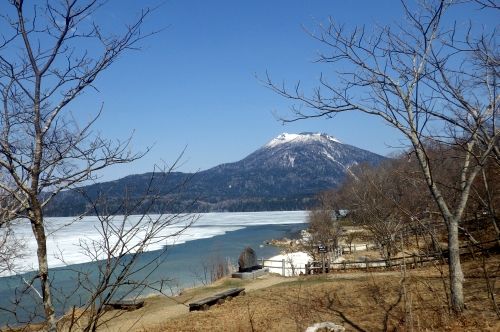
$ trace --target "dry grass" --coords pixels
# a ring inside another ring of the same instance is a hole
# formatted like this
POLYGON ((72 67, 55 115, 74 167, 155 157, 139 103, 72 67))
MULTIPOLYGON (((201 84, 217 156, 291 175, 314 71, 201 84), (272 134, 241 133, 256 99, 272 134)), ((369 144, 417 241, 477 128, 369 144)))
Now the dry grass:
MULTIPOLYGON (((157 297, 147 298, 145 307, 134 312, 114 311, 107 312, 98 331, 142 331, 146 332, 173 331, 304 331, 306 327, 318 322, 329 321, 342 325, 349 331, 500 331, 500 320, 495 311, 487 290, 487 284, 481 264, 483 258, 475 260, 469 255, 462 258, 466 280, 464 287, 466 310, 463 314, 456 315, 448 305, 449 279, 447 273, 448 266, 433 265, 405 271, 389 271, 370 269, 369 273, 357 271, 351 272, 335 272, 327 275, 305 276, 297 278, 270 277, 259 280, 247 280, 224 278, 211 286, 188 289, 175 298, 157 297), (189 313, 186 304, 233 287, 245 287, 248 295, 238 297, 220 305, 212 306, 209 311, 189 313)), ((486 267, 494 294, 499 294, 500 288, 496 281, 500 276, 500 249, 494 246, 486 253, 486 267)), ((351 254, 353 259, 361 255, 372 260, 380 258, 378 250, 370 250, 351 254)), ((24 331, 40 330, 41 324, 28 328, 24 326, 24 331)), ((412 250, 412 239, 406 242, 407 249, 412 250)), ((363 242, 369 234, 363 234, 363 242)), ((64 323, 70 324, 67 318, 64 323)))
MULTIPOLYGON (((316 322, 329 321, 342 325, 349 331, 500 331, 500 323, 487 296, 485 280, 478 277, 479 272, 472 261, 464 264, 467 272, 467 282, 465 286, 467 309, 464 314, 455 316, 447 304, 446 295, 447 279, 441 277, 440 267, 436 267, 409 271, 404 279, 401 272, 363 273, 342 273, 303 277, 299 281, 289 282, 249 293, 243 297, 238 297, 229 302, 216 306, 205 312, 194 312, 164 321, 153 328, 143 329, 149 331, 304 331, 306 327, 316 322)), ((493 266, 499 262, 492 261, 493 266)))
MULTIPOLYGON (((500 331, 500 321, 494 311, 486 290, 486 283, 481 270, 475 261, 469 260, 463 264, 466 275, 465 293, 467 309, 463 315, 454 315, 447 304, 448 279, 445 266, 426 267, 407 271, 405 279, 402 271, 342 272, 291 279, 273 276, 268 279, 247 281, 226 278, 212 286, 195 288, 186 291, 174 300, 163 297, 146 298, 146 307, 133 312, 112 311, 107 314, 120 316, 115 322, 121 323, 101 326, 100 331, 146 331, 150 332, 169 331, 302 331, 315 322, 330 321, 341 325, 350 331, 500 331), (177 301, 187 303, 233 287, 247 287, 247 295, 238 297, 221 305, 212 306, 209 311, 188 313, 186 306, 179 305, 177 301), (255 289, 267 286, 280 281, 280 283, 261 289, 255 289)), ((491 276, 497 276, 500 256, 492 256, 488 259, 491 276)))

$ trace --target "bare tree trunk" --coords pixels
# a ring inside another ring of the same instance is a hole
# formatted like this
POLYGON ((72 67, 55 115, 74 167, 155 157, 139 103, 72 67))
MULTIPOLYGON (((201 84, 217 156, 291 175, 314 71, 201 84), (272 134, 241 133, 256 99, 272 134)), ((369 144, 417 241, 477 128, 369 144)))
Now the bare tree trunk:
POLYGON ((47 255, 47 245, 45 229, 41 209, 35 209, 34 214, 34 220, 31 222, 33 233, 36 239, 37 245, 37 254, 39 269, 38 277, 40 281, 42 292, 44 312, 49 331, 56 331, 57 327, 57 321, 54 308, 50 287, 49 269, 47 255))
POLYGON ((450 285, 451 300, 453 308, 458 312, 462 312, 464 309, 464 303, 463 288, 464 276, 461 265, 460 258, 459 246, 458 229, 458 222, 454 220, 450 220, 447 222, 448 226, 448 239, 449 261, 450 285))
MULTIPOLYGON (((428 184, 430 190, 440 210, 446 224, 448 233, 448 243, 450 283, 450 289, 452 305, 455 311, 460 312, 464 310, 463 285, 464 277, 460 261, 458 227, 458 221, 451 214, 441 192, 434 181, 424 150, 419 146, 415 146, 415 150, 425 178, 428 184)), ((466 200, 468 196, 468 191, 465 187, 461 194, 461 200, 466 200)), ((457 218, 459 218, 462 214, 463 209, 456 212, 457 218)), ((469 177, 468 181, 472 182, 475 177, 469 177)))

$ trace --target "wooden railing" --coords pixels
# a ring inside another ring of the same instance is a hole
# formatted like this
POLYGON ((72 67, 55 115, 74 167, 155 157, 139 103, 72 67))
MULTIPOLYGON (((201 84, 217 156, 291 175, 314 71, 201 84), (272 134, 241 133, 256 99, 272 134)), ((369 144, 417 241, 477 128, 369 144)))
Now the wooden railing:
MULTIPOLYGON (((368 271, 371 269, 391 269, 403 265, 409 266, 411 268, 415 268, 419 266, 423 266, 436 261, 447 263, 448 255, 449 255, 447 250, 443 250, 442 252, 438 252, 422 255, 417 254, 387 259, 370 260, 369 257, 362 261, 345 261, 334 264, 333 260, 327 259, 325 263, 325 268, 326 272, 333 270, 362 269, 368 271)), ((494 240, 487 241, 480 243, 468 243, 459 247, 461 256, 470 255, 473 253, 478 253, 488 249, 486 246, 498 243, 500 241, 496 239, 494 240)), ((323 261, 311 261, 305 266, 306 274, 323 272, 323 261)), ((367 244, 365 248, 369 248, 367 244)))
POLYGON ((285 259, 279 260, 275 260, 265 259, 261 258, 261 265, 264 269, 265 267, 270 268, 275 268, 273 269, 280 268, 273 265, 265 265, 265 262, 274 262, 281 263, 282 271, 281 275, 286 276, 286 261, 285 259))
MULTIPOLYGON (((401 265, 405 265, 411 268, 415 268, 419 266, 423 266, 436 261, 446 263, 448 256, 448 250, 422 255, 417 254, 387 259, 383 259, 371 260, 367 258, 361 261, 346 261, 335 263, 334 261, 341 256, 346 247, 343 248, 339 248, 329 253, 325 260, 308 262, 305 267, 293 266, 291 263, 289 268, 286 259, 278 260, 261 259, 261 266, 276 269, 281 269, 281 273, 284 277, 289 274, 285 272, 290 271, 290 275, 297 275, 301 273, 309 274, 314 273, 328 272, 332 270, 337 270, 358 269, 368 271, 372 269, 392 269, 401 265), (280 263, 279 266, 268 264, 271 262, 280 263)), ((476 253, 486 250, 485 245, 491 245, 500 240, 493 240, 474 244, 470 243, 460 246, 460 255, 470 255, 472 251, 476 253)), ((364 248, 370 248, 369 245, 363 245, 364 248)))

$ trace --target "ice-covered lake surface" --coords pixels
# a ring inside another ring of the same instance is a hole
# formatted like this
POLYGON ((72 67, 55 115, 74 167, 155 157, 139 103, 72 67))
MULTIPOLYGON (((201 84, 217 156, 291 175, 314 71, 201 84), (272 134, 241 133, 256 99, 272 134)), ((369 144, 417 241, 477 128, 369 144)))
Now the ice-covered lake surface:
MULTIPOLYGON (((167 281, 163 289, 164 293, 174 293, 186 288, 202 285, 200 278, 204 262, 208 262, 215 257, 219 257, 236 267, 239 255, 245 247, 250 247, 256 251, 258 259, 263 258, 267 259, 279 254, 279 248, 265 244, 268 240, 285 238, 299 238, 301 232, 306 226, 307 211, 289 212, 218 213, 203 214, 199 220, 181 235, 167 238, 167 243, 158 243, 148 247, 148 251, 140 255, 144 263, 138 262, 137 266, 158 258, 161 263, 153 272, 145 268, 133 276, 139 279, 146 276, 150 281, 161 280, 167 281)), ((98 239, 98 219, 91 217, 86 217, 75 221, 71 218, 54 218, 50 220, 50 230, 56 230, 49 238, 49 264, 51 268, 52 286, 63 292, 71 292, 77 287, 74 283, 74 271, 94 268, 96 263, 90 262, 88 256, 83 254, 78 242, 82 239, 98 239), (74 222, 69 227, 62 227, 70 222, 74 222), (59 258, 62 254, 65 264, 59 258)), ((29 245, 34 252, 24 263, 26 274, 0 278, 0 308, 12 308, 16 290, 25 287, 24 280, 30 280, 36 273, 35 241, 30 241, 29 245)), ((15 324, 12 315, 0 309, 0 327, 7 323, 15 324)), ((182 225, 175 225, 166 229, 164 235, 172 234, 178 231, 182 225)), ((42 312, 32 303, 27 302, 22 305, 29 311, 42 312)), ((17 230, 18 234, 25 233, 27 237, 32 237, 30 227, 17 230)), ((58 315, 67 312, 68 308, 61 307, 56 304, 58 315)), ((86 298, 81 290, 73 297, 80 299, 86 298)), ((147 296, 152 293, 131 294, 127 293, 127 296, 147 296)), ((35 280, 34 287, 39 288, 38 281, 35 280)), ((72 305, 69 300, 65 306, 72 305)))
MULTIPOLYGON (((260 212, 238 213, 211 213, 201 214, 199 219, 191 226, 178 236, 168 237, 165 241, 152 244, 148 246, 147 251, 161 250, 165 245, 177 245, 196 240, 210 238, 253 226, 302 224, 306 222, 307 213, 303 211, 289 211, 287 212, 260 212)), ((81 240, 94 240, 98 241, 101 237, 100 232, 100 223, 97 217, 84 217, 80 219, 66 218, 47 218, 47 232, 52 234, 48 237, 49 267, 58 267, 89 262, 90 258, 83 251, 79 244, 81 240)), ((15 230, 17 235, 28 239, 28 247, 31 254, 17 265, 23 266, 15 272, 24 272, 37 270, 36 243, 29 225, 25 224, 15 230)), ((174 225, 166 227, 157 237, 167 236, 178 233, 185 225, 185 221, 174 225)), ((127 218, 129 224, 134 224, 141 216, 131 216, 127 218)), ((113 219, 116 224, 122 222, 123 217, 118 216, 113 219)), ((159 216, 151 215, 152 220, 159 216)))

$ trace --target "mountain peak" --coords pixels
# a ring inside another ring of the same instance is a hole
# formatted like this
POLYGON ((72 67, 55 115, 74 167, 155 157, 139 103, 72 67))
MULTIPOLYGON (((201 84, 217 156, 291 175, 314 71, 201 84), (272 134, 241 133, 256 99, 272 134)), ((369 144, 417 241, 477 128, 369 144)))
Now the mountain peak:
POLYGON ((320 133, 304 132, 305 133, 293 134, 283 133, 266 144, 263 148, 269 148, 274 147, 280 144, 283 144, 291 142, 295 142, 316 141, 323 139, 329 140, 337 143, 344 144, 332 136, 324 133, 320 133))
MULTIPOLYGON (((322 133, 308 133, 292 134, 284 133, 240 161, 220 165, 193 175, 177 172, 170 173, 162 192, 167 198, 169 212, 185 212, 187 207, 199 212, 230 211, 268 211, 306 208, 314 194, 335 187, 340 184, 351 167, 364 162, 375 165, 386 159, 381 156, 340 142, 330 135, 322 133), (189 182, 178 192, 176 187, 188 178, 189 182), (176 195, 176 199, 171 201, 171 195, 176 195)), ((143 194, 151 184, 151 173, 129 176, 116 181, 92 185, 81 189, 87 192, 90 198, 97 200, 98 193, 107 192, 109 204, 121 204, 123 193, 131 188, 138 188, 130 195, 132 202, 138 202, 143 199, 143 194)), ((75 191, 68 191, 56 196, 46 212, 53 216, 78 215, 86 211, 87 201, 75 191)), ((153 208, 161 211, 165 208, 163 199, 153 208)), ((119 209, 118 205, 108 205, 108 209, 119 209)))

